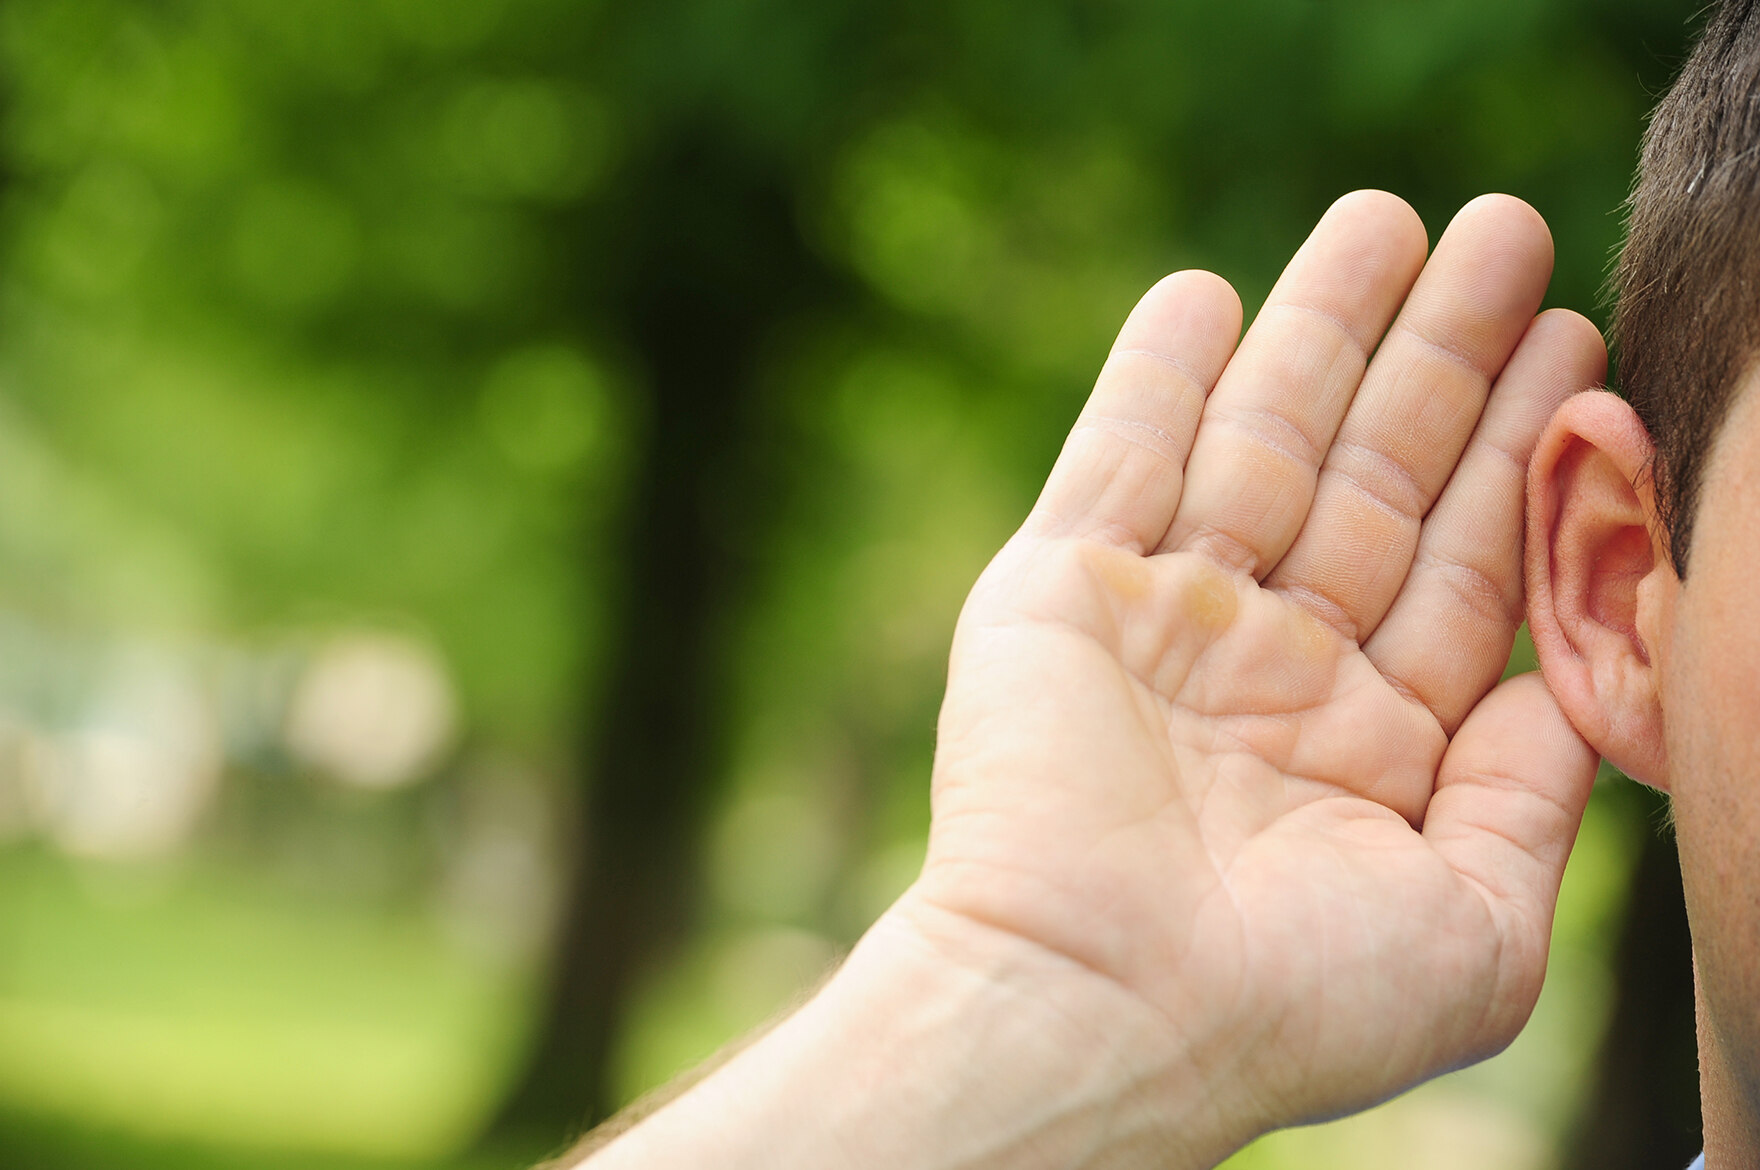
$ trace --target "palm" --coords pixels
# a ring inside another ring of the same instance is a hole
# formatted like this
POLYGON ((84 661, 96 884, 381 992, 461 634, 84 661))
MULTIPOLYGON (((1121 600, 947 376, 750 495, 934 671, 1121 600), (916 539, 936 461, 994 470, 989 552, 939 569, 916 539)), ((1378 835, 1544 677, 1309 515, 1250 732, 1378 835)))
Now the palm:
POLYGON ((1171 1020, 1243 1018, 1274 1037, 1258 1081, 1297 1117, 1362 1103, 1505 1042, 1528 1015, 1542 975, 1551 904, 1593 763, 1533 679, 1490 696, 1520 617, 1521 464, 1555 402, 1599 377, 1600 341, 1578 318, 1552 317, 1529 329, 1551 259, 1541 227, 1512 200, 1482 204, 1446 237, 1365 377, 1362 362, 1413 282, 1409 210, 1373 195, 1335 209, 1297 259, 1237 354, 1227 298, 1213 278, 1173 278, 1135 314, 1032 519, 983 575, 960 621, 937 761, 934 834, 923 888, 937 904, 1096 970, 1171 1020), (1364 285, 1329 290, 1324 278, 1342 259, 1377 273, 1364 285))

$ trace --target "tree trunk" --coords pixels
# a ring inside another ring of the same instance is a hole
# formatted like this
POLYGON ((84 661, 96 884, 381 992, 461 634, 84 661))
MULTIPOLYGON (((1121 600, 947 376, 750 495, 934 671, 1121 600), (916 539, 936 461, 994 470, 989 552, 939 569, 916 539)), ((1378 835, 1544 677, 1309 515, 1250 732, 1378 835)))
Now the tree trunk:
POLYGON ((1656 802, 1648 793, 1632 792, 1631 814, 1645 819, 1641 850, 1634 869, 1614 969, 1615 987, 1609 1022, 1598 1053, 1596 1082, 1564 1152, 1562 1164, 1568 1170, 1666 1170, 1686 1166, 1701 1148, 1691 948, 1676 847, 1671 835, 1655 828, 1656 802))
MULTIPOLYGON (((629 183, 628 209, 607 218, 624 230, 605 294, 647 373, 647 450, 631 481, 611 621, 603 706, 583 755, 589 788, 576 831, 579 850, 535 1053, 489 1135, 499 1148, 553 1149, 618 1107, 608 1075, 634 983, 686 933, 696 901, 701 820, 720 775, 726 638, 785 491, 790 462, 775 433, 782 425, 760 386, 761 364, 780 324, 806 306, 821 306, 838 294, 830 275, 800 240, 781 182, 704 133, 688 134, 640 180, 629 183)), ((582 264, 606 265, 601 254, 581 257, 582 264)))

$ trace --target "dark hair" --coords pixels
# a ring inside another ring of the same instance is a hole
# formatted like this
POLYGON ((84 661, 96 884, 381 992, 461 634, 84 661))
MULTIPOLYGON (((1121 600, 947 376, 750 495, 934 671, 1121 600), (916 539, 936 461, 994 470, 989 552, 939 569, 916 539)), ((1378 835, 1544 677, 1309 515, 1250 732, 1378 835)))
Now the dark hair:
POLYGON ((1736 389, 1760 346, 1760 0, 1729 0, 1718 8, 1667 95, 1654 111, 1644 138, 1636 186, 1630 199, 1626 241, 1615 275, 1616 310, 1614 328, 1620 388, 1648 429, 1656 452, 1651 474, 1674 568, 1685 577, 1703 468, 1736 389))

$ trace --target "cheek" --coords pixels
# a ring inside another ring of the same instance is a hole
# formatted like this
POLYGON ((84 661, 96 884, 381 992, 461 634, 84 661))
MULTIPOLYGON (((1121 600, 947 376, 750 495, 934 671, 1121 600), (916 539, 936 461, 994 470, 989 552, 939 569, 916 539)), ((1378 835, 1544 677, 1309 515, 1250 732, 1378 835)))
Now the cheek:
MULTIPOLYGON (((1658 648, 1671 786, 1677 798, 1677 815, 1686 814, 1716 840, 1736 836, 1741 826, 1760 822, 1760 791, 1752 781, 1760 772, 1760 620, 1760 606, 1755 603, 1755 583, 1760 580, 1760 478, 1728 477, 1709 485, 1702 503, 1689 574, 1675 593, 1658 648), (1732 819, 1725 827, 1717 819, 1732 819)), ((1725 860, 1757 860, 1745 844, 1725 860)), ((1760 866, 1747 871, 1760 879, 1760 866)))
POLYGON ((1707 470, 1697 508, 1689 573, 1677 592, 1662 678, 1669 775, 1702 1008, 1701 1037, 1713 1037, 1726 1063, 1743 1083, 1760 1117, 1760 619, 1755 587, 1760 575, 1760 394, 1745 392, 1728 419, 1707 470))
MULTIPOLYGON (((1760 1054, 1760 804, 1760 629, 1724 607, 1694 607, 1699 598, 1739 599, 1746 593, 1708 571, 1702 579, 1692 580, 1677 616, 1674 638, 1663 671, 1664 705, 1675 824, 1701 989, 1718 1031, 1733 1041, 1731 1054, 1760 1054)), ((1694 563, 1693 574, 1717 567, 1694 563)), ((1748 1077, 1760 1077, 1760 1068, 1749 1068, 1748 1077)))

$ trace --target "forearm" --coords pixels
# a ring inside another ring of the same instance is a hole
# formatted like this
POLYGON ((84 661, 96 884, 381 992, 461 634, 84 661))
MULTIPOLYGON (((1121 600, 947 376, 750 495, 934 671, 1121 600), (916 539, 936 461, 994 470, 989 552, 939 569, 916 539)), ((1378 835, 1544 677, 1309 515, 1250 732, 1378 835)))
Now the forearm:
POLYGON ((908 925, 895 914, 877 925, 820 995, 683 1095, 577 1165, 590 1170, 653 1170, 706 1166, 771 1170, 938 1170, 943 1167, 1054 1170, 1077 1166, 1211 1166, 1247 1137, 1185 1043, 1169 1043, 1169 1025, 1119 990, 1084 985, 1102 977, 1004 938, 966 929, 943 941, 914 914, 908 925), (1173 1054, 1147 1062, 1146 1052, 1173 1054))

